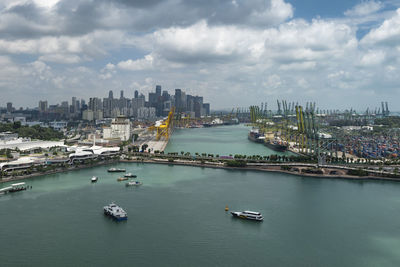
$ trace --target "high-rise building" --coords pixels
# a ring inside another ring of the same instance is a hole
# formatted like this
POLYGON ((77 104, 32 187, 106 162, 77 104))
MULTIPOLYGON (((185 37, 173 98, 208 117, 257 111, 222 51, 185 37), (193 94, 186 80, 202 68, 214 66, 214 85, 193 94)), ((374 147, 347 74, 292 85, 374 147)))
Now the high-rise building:
POLYGON ((184 111, 182 109, 182 90, 180 89, 175 89, 175 92, 174 99, 176 111, 180 112, 184 111))
POLYGON ((124 97, 124 92, 122 89, 120 92, 120 99, 123 99, 124 97))
POLYGON ((156 85, 156 94, 159 98, 161 95, 161 85, 156 85))
MULTIPOLYGON (((39 104, 38 109, 39 107, 39 112, 46 112, 48 108, 48 102, 46 101, 39 101, 39 104)), ((67 103, 67 107, 68 109, 68 105, 67 103)))
POLYGON ((204 115, 209 116, 210 114, 210 103, 203 103, 203 105, 204 115))
POLYGON ((9 102, 7 104, 7 112, 11 113, 13 110, 12 104, 13 103, 9 102))
POLYGON ((138 90, 135 90, 134 94, 134 98, 138 98, 139 97, 139 93, 138 90))
POLYGON ((97 98, 98 97, 94 97, 89 99, 89 110, 94 111, 102 110, 102 106, 103 107, 101 99, 97 98))
POLYGON ((202 117, 200 116, 204 115, 203 108, 203 97, 197 96, 195 96, 194 99, 194 107, 195 117, 202 117))
POLYGON ((113 99, 113 92, 111 89, 109 92, 109 97, 107 98, 113 99))

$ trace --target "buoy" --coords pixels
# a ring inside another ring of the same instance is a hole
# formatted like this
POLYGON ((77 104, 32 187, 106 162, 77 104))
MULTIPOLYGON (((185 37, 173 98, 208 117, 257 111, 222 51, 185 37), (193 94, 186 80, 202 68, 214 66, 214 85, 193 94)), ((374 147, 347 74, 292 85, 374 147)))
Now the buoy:
POLYGON ((228 211, 229 209, 227 205, 226 204, 225 211, 228 211))

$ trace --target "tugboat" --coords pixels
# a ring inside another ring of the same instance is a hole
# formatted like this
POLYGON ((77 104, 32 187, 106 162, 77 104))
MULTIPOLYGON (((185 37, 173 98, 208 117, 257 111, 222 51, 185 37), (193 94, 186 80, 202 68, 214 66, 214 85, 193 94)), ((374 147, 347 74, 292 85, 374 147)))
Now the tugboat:
POLYGON ((125 169, 115 168, 111 168, 107 170, 109 171, 107 172, 124 172, 127 170, 125 169))
POLYGON ((131 178, 135 178, 138 176, 131 174, 133 173, 128 173, 123 176, 125 177, 131 178))
POLYGON ((109 216, 118 221, 127 220, 128 217, 126 212, 120 207, 117 205, 113 203, 103 207, 104 213, 105 215, 109 216))
POLYGON ((126 187, 133 186, 137 186, 142 185, 142 182, 136 181, 129 181, 131 182, 127 182, 126 185, 125 183, 126 187))
POLYGON ((98 181, 98 177, 94 176, 91 178, 91 182, 94 183, 98 181))
POLYGON ((263 221, 263 217, 260 212, 247 211, 237 212, 233 211, 231 212, 232 216, 244 219, 259 221, 263 221))

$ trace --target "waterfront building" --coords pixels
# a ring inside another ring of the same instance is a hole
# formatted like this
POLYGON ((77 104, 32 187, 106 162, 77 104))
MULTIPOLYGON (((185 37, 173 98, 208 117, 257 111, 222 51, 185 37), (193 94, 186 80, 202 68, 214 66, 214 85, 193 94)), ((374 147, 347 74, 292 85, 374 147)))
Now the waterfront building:
POLYGON ((2 172, 6 172, 19 171, 24 170, 36 165, 44 165, 46 161, 42 158, 32 157, 21 157, 16 160, 2 163, 0 163, 0 169, 2 172))
POLYGON ((103 130, 103 137, 106 139, 115 139, 119 138, 122 141, 127 141, 129 140, 131 135, 130 131, 131 125, 129 119, 123 116, 120 116, 112 120, 111 125, 110 127, 104 127, 103 130))

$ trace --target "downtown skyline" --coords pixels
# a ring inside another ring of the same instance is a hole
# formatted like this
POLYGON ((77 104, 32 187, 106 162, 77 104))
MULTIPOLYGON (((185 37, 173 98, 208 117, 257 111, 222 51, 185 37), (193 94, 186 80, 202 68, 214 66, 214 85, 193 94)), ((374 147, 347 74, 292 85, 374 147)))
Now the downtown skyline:
POLYGON ((0 5, 0 106, 6 106, 6 102, 12 102, 15 107, 35 107, 40 99, 47 99, 54 104, 74 96, 88 100, 92 95, 101 95, 110 90, 140 91, 147 95, 158 83, 171 90, 181 88, 191 95, 203 95, 215 109, 248 106, 262 102, 274 103, 278 99, 303 102, 309 101, 316 102, 322 108, 353 108, 361 110, 378 105, 382 101, 387 101, 393 106, 400 98, 399 86, 400 50, 400 1, 340 1, 333 3, 326 1, 285 1, 279 0, 255 1, 212 1, 205 6, 203 2, 166 0, 142 1, 84 1, 5 0, 0 5))

